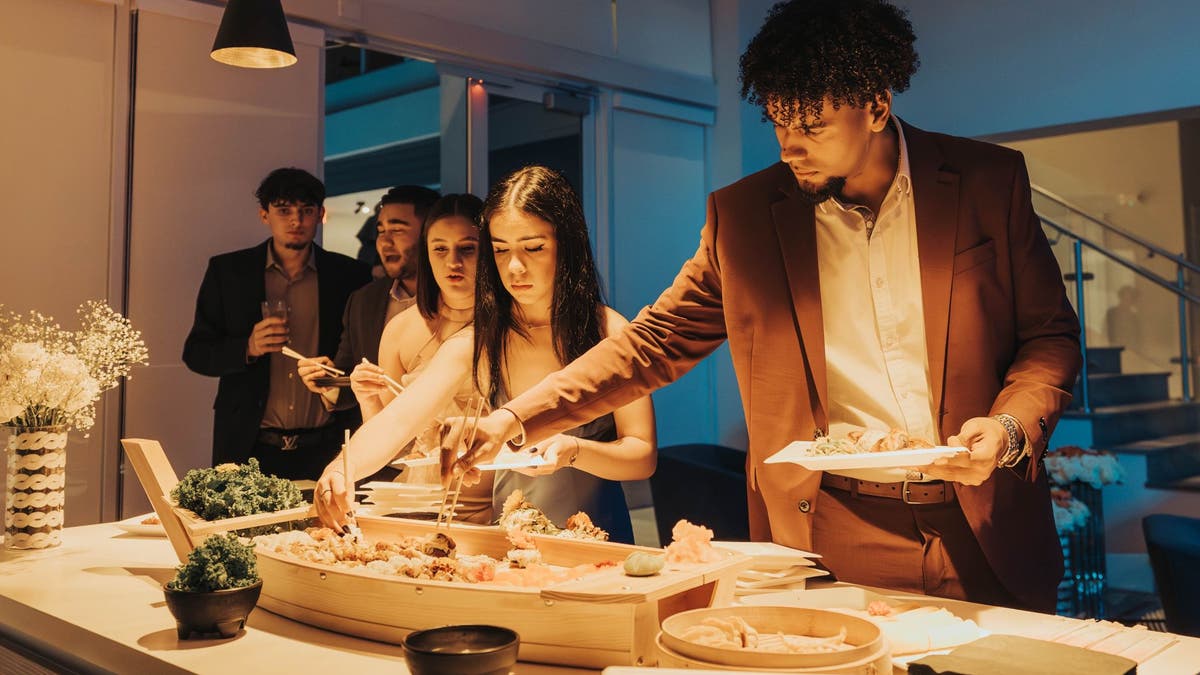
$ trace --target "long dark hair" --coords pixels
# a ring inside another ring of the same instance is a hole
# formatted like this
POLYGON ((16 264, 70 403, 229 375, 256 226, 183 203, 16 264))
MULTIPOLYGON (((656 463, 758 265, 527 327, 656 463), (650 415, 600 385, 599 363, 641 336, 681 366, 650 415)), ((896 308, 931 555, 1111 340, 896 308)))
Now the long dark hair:
POLYGON ((440 219, 451 216, 463 217, 478 227, 483 204, 479 198, 471 194, 461 193, 442 196, 429 208, 422 225, 417 248, 417 268, 416 301, 420 314, 427 320, 432 320, 438 313, 441 290, 433 273, 428 251, 428 231, 431 225, 440 219))
POLYGON ((480 362, 485 353, 488 360, 490 380, 487 393, 492 406, 497 404, 504 385, 501 375, 507 337, 510 331, 527 338, 528 334, 512 319, 513 299, 503 286, 492 249, 489 223, 495 214, 506 209, 513 209, 542 219, 554 226, 557 254, 551 312, 551 327, 556 357, 565 366, 604 338, 604 306, 590 244, 587 226, 578 195, 561 174, 547 167, 534 165, 517 170, 492 187, 485 202, 481 219, 480 253, 477 265, 473 370, 476 381, 480 382, 480 362))

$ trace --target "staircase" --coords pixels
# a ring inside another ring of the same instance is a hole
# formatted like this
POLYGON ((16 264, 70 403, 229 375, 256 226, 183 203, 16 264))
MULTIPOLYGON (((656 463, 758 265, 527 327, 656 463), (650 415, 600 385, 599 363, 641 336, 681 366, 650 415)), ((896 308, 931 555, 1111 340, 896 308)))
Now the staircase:
POLYGON ((1077 433, 1086 432, 1091 439, 1082 446, 1114 452, 1119 455, 1141 458, 1145 465, 1145 488, 1200 492, 1200 401, 1169 400, 1168 387, 1169 372, 1123 373, 1121 367, 1121 347, 1090 347, 1088 351, 1088 374, 1091 414, 1082 412, 1082 385, 1077 381, 1071 408, 1063 414, 1063 421, 1077 433))

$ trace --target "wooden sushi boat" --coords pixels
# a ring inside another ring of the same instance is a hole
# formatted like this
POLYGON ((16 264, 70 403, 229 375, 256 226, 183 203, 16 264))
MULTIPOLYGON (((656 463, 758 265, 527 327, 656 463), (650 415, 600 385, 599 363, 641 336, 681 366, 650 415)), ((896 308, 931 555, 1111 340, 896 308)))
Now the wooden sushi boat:
MULTIPOLYGON (((661 553, 662 550, 609 542, 531 535, 546 564, 564 568, 612 561, 617 563, 581 577, 536 588, 483 583, 425 580, 381 574, 367 569, 310 562, 260 547, 256 552, 263 587, 258 606, 280 615, 328 630, 398 644, 409 632, 443 625, 481 623, 509 627, 521 636, 521 660, 594 668, 616 665, 655 665, 660 655, 655 643, 661 621, 679 612, 728 604, 732 599, 738 573, 751 564, 751 557, 727 550, 717 562, 670 565, 653 577, 627 577, 620 563, 633 551, 661 553)), ((158 442, 129 438, 122 442, 181 561, 207 534, 304 518, 309 508, 207 522, 172 504, 168 494, 178 479, 158 442)), ((449 531, 460 555, 486 555, 502 561, 511 546, 500 528, 456 523, 449 531)), ((357 522, 368 542, 432 535, 438 527, 434 522, 359 514, 357 522)))

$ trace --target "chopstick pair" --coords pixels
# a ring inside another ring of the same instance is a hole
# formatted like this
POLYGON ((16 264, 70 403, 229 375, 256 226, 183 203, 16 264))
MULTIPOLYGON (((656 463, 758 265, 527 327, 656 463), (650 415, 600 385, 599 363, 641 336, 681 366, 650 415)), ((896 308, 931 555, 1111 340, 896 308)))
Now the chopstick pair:
MULTIPOLYGON (((395 395, 398 395, 404 391, 404 386, 386 374, 386 372, 381 372, 380 375, 388 386, 389 390, 395 395)), ((370 365, 370 361, 364 357, 362 363, 370 365)))
POLYGON ((346 371, 314 361, 308 357, 302 355, 289 347, 285 345, 280 352, 284 355, 299 360, 309 360, 327 372, 337 376, 344 376, 346 371))
MULTIPOLYGON (((466 436, 468 448, 474 443, 478 422, 482 412, 484 401, 482 396, 474 397, 474 406, 469 400, 468 405, 472 414, 465 419, 458 438, 452 446, 457 454, 457 449, 466 436)), ((435 532, 439 529, 444 520, 447 532, 456 511, 465 474, 460 474, 455 483, 453 494, 454 498, 447 512, 446 507, 451 491, 448 487, 444 493, 442 503, 435 526, 435 532)))

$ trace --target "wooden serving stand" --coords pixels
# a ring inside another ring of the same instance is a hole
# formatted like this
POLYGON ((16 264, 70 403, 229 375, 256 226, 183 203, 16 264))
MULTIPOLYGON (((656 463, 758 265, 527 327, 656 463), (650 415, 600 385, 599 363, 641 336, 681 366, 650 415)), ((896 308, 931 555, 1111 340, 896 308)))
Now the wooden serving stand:
POLYGON ((212 534, 303 519, 315 515, 311 505, 302 506, 274 512, 208 521, 188 510, 175 505, 170 496, 171 490, 180 482, 177 475, 159 442, 152 440, 131 438, 120 441, 167 535, 181 563, 186 561, 189 553, 206 538, 212 534))
MULTIPOLYGON (((595 668, 617 665, 654 665, 659 660, 655 640, 662 619, 685 610, 728 604, 732 599, 737 574, 751 563, 750 557, 731 552, 715 563, 672 566, 652 577, 625 576, 621 562, 633 551, 662 552, 657 549, 614 543, 532 535, 547 564, 566 567, 615 560, 618 564, 578 579, 553 584, 539 589, 494 584, 414 580, 406 577, 381 575, 361 568, 347 568, 307 562, 272 551, 258 550, 259 571, 265 582, 258 606, 302 622, 344 633, 397 644, 411 631, 453 624, 490 624, 511 628, 520 635, 520 660, 595 668)), ((502 560, 510 546, 500 528, 456 523, 449 531, 460 554, 484 554, 502 560)), ((368 542, 434 533, 436 525, 427 521, 360 515, 357 521, 368 542)))

